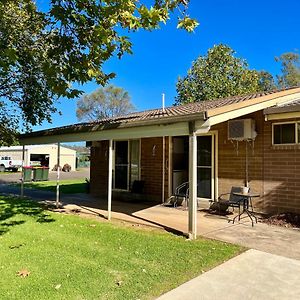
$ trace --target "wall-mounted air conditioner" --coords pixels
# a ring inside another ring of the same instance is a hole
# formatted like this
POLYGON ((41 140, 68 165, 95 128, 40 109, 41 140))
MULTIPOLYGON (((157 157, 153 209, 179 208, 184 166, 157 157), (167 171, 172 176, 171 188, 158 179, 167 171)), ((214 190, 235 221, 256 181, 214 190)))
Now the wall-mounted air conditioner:
POLYGON ((233 140, 254 140, 257 134, 255 130, 255 121, 252 119, 240 119, 236 120, 232 120, 228 121, 228 139, 233 140))

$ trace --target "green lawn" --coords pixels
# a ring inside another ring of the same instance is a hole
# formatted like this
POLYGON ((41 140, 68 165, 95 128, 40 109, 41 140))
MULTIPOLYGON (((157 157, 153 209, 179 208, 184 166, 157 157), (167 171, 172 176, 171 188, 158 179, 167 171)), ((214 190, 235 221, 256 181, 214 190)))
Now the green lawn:
MULTIPOLYGON (((85 179, 73 179, 71 180, 64 180, 60 181, 60 192, 65 194, 82 193, 86 193, 87 191, 87 185, 85 181, 85 179)), ((56 181, 43 181, 39 182, 25 183, 25 187, 28 188, 32 188, 42 190, 52 191, 56 191, 56 181)))
POLYGON ((147 299, 151 299, 165 292, 232 257, 242 251, 241 247, 211 240, 200 239, 192 242, 169 233, 153 230, 121 225, 115 222, 109 223, 46 211, 35 202, 0 196, 0 299, 147 299), (25 278, 17 276, 17 272, 24 269, 31 273, 25 278))

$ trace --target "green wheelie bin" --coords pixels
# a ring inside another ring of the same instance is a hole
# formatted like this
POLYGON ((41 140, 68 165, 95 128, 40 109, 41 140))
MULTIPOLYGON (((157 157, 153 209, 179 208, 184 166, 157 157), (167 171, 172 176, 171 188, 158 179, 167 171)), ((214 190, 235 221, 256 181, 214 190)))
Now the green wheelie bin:
POLYGON ((42 176, 42 180, 44 181, 48 181, 49 179, 49 167, 43 167, 42 176))
POLYGON ((32 180, 32 167, 28 166, 27 167, 23 167, 23 176, 24 182, 31 182, 32 180))
POLYGON ((33 170, 33 181, 42 181, 43 179, 43 168, 41 167, 34 167, 32 168, 33 170))

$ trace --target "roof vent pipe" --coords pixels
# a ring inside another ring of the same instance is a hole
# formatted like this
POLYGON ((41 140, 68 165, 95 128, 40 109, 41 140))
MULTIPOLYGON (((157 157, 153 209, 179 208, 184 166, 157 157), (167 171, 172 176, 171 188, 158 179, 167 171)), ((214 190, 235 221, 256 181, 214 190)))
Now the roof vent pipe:
POLYGON ((165 95, 166 94, 162 93, 162 106, 163 114, 165 111, 165 95))

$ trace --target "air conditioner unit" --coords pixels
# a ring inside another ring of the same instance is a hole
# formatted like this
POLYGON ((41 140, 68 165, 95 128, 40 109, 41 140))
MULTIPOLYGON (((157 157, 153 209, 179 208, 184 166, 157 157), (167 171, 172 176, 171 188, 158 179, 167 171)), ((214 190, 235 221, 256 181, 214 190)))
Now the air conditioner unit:
POLYGON ((255 121, 252 119, 241 119, 237 120, 232 120, 228 121, 228 139, 233 140, 254 140, 257 134, 255 130, 255 121))

